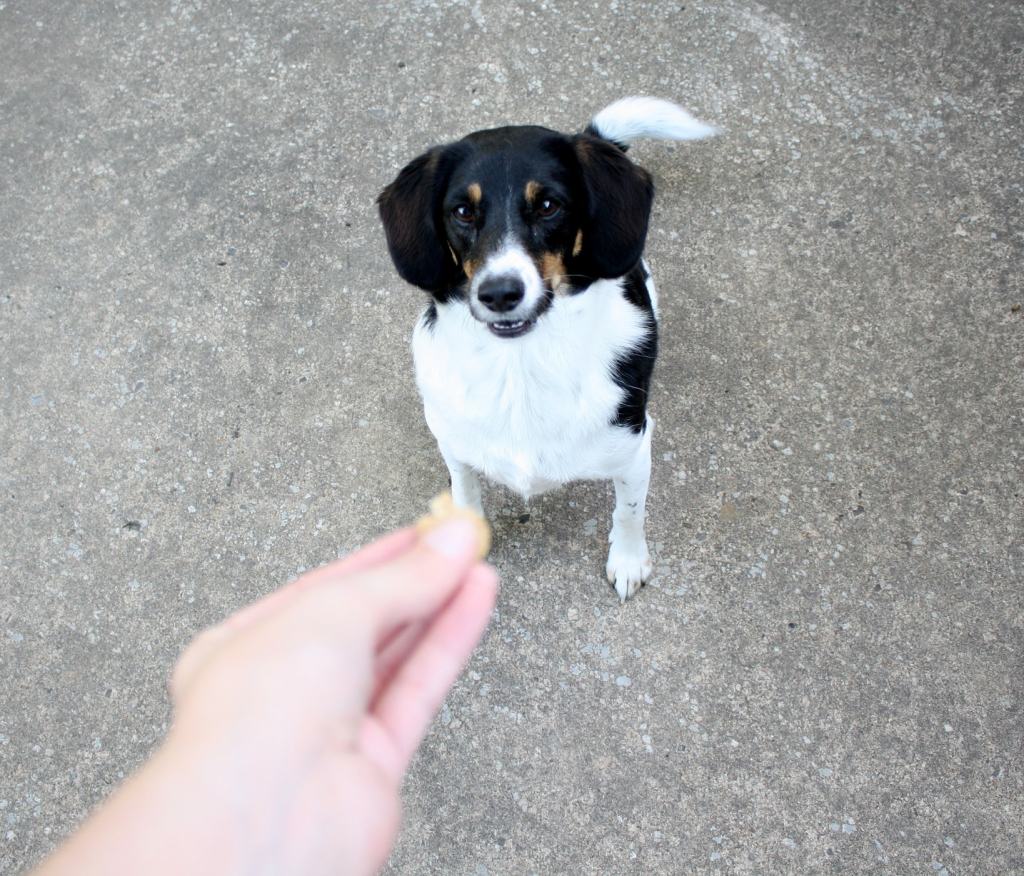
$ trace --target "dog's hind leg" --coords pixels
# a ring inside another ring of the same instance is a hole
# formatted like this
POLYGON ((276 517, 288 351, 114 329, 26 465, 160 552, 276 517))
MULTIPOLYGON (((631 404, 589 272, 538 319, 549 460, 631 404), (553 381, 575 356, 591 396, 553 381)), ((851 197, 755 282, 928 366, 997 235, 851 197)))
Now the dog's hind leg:
POLYGON ((472 509, 484 517, 482 505, 480 482, 476 472, 469 466, 459 461, 448 451, 443 447, 439 447, 450 475, 452 497, 455 505, 472 509))
POLYGON ((614 477, 616 500, 609 539, 610 545, 606 571, 609 582, 613 585, 621 601, 630 598, 651 576, 652 568, 644 532, 645 508, 651 469, 651 437, 654 425, 653 419, 648 416, 643 439, 631 463, 614 477))

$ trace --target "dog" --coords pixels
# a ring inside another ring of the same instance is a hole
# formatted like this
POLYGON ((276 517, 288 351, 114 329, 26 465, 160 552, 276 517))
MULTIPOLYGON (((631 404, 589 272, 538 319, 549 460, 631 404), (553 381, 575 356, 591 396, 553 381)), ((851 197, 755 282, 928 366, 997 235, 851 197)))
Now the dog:
POLYGON ((643 253, 654 193, 651 175, 626 157, 629 144, 638 137, 687 140, 711 136, 716 130, 669 101, 634 96, 617 101, 598 113, 581 133, 569 135, 538 126, 510 126, 478 131, 452 143, 431 148, 407 165, 377 199, 392 262, 403 279, 432 296, 413 332, 414 369, 427 421, 449 471, 454 502, 483 513, 479 476, 503 484, 526 498, 575 480, 612 479, 616 488, 606 573, 621 601, 632 597, 653 571, 644 531, 654 421, 647 413, 648 393, 658 345, 658 296, 643 253))

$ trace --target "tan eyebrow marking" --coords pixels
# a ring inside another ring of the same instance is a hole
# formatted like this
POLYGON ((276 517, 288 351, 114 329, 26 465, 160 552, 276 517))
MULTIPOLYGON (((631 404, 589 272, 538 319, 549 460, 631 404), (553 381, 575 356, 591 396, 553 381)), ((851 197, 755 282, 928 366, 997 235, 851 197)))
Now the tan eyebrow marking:
POLYGON ((572 256, 578 256, 582 250, 583 238, 582 230, 579 230, 576 236, 572 252, 572 256))
POLYGON ((482 198, 482 189, 479 183, 473 182, 468 187, 468 193, 470 200, 474 205, 478 205, 482 198))
POLYGON ((531 180, 525 185, 525 195, 527 202, 532 204, 540 192, 542 187, 538 182, 531 180))

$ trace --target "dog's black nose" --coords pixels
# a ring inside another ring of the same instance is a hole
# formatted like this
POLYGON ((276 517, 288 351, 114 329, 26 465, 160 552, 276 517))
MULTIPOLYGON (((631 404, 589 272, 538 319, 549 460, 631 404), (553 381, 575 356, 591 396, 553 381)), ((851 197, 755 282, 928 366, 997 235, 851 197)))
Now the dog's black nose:
POLYGON ((525 287, 521 279, 513 276, 499 276, 484 280, 480 285, 477 295, 481 303, 489 309, 498 313, 505 313, 512 310, 524 299, 525 287))

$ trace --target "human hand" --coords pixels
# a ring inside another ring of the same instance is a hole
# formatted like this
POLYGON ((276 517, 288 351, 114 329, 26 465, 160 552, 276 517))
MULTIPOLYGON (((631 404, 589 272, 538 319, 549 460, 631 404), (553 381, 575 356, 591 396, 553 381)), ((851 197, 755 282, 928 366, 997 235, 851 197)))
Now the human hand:
POLYGON ((476 534, 465 521, 451 521, 420 540, 413 530, 399 531, 335 563, 309 573, 200 635, 183 654, 173 673, 174 722, 165 745, 142 771, 49 864, 67 863, 68 872, 279 873, 373 873, 384 863, 395 838, 400 815, 399 788, 404 771, 443 699, 484 630, 496 597, 497 577, 492 568, 475 561, 476 534), (104 856, 101 825, 105 816, 123 836, 121 847, 104 856))

